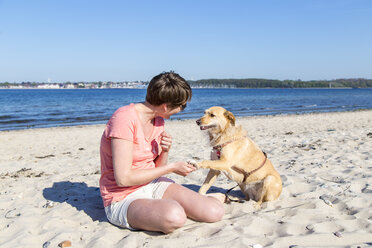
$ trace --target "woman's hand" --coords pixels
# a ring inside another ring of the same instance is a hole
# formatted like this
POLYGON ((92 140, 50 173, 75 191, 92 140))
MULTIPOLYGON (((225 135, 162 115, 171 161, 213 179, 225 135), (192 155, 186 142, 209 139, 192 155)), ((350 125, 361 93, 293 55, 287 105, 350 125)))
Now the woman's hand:
POLYGON ((175 162, 168 165, 172 167, 172 171, 177 174, 182 176, 186 176, 193 171, 197 169, 193 166, 193 165, 186 162, 185 162, 179 161, 181 162, 175 162))
POLYGON ((171 149, 172 141, 172 137, 164 131, 160 134, 161 138, 160 145, 162 149, 162 151, 167 152, 171 149))

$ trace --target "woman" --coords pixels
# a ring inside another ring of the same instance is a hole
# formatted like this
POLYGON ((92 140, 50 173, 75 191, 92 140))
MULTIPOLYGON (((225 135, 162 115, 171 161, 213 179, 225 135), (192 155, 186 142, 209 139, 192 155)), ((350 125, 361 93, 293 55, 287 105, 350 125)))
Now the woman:
POLYGON ((169 233, 184 225, 188 217, 196 221, 209 222, 215 222, 220 220, 224 213, 223 202, 225 197, 221 194, 201 195, 187 188, 177 184, 163 176, 170 173, 175 173, 185 176, 195 170, 193 166, 185 162, 168 163, 168 154, 172 144, 172 138, 164 130, 164 120, 186 108, 186 103, 191 100, 192 93, 190 87, 186 81, 176 73, 171 72, 157 75, 150 82, 147 90, 146 101, 142 103, 131 104, 120 108, 115 112, 108 122, 102 137, 100 150, 101 160, 101 167, 100 190, 108 220, 115 225, 133 230, 140 230, 159 231, 165 233, 169 233))

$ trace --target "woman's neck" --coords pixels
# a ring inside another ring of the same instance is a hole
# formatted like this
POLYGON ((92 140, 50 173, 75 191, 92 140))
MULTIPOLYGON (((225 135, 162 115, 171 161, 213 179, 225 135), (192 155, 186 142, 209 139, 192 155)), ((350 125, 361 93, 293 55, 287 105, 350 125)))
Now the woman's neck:
POLYGON ((152 121, 157 115, 157 111, 156 107, 152 105, 147 102, 141 102, 143 103, 139 103, 135 104, 136 109, 138 112, 140 116, 140 117, 144 123, 145 124, 146 124, 152 121))

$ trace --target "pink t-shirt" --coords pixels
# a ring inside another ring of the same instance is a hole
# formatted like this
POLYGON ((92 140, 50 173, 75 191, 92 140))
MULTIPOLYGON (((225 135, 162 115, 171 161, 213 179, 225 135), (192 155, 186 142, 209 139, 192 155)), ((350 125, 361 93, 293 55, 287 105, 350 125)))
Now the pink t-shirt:
POLYGON ((110 205, 111 203, 123 200, 125 197, 139 188, 147 184, 125 187, 119 187, 116 182, 114 176, 111 145, 111 138, 116 138, 128 140, 133 142, 133 156, 132 169, 141 169, 154 168, 155 166, 154 160, 158 156, 160 147, 160 135, 164 130, 164 120, 160 117, 155 118, 153 131, 149 139, 146 140, 138 114, 133 103, 132 104, 119 108, 112 116, 108 122, 102 135, 100 148, 101 166, 100 191, 103 201, 105 207, 110 205))

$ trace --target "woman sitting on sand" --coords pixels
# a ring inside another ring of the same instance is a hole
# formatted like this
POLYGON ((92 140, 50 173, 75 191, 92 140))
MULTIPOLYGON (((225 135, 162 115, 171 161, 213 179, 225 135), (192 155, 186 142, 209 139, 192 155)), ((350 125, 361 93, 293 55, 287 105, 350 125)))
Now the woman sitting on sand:
POLYGON ((169 233, 185 224, 187 217, 196 221, 209 222, 215 222, 220 220, 224 213, 223 202, 224 194, 211 194, 207 196, 201 195, 187 188, 182 186, 163 176, 169 173, 174 173, 185 176, 195 170, 193 166, 185 162, 168 163, 168 154, 173 140, 164 130, 164 120, 186 108, 186 103, 191 100, 192 92, 190 87, 186 81, 176 73, 171 72, 157 75, 151 81, 147 90, 146 101, 142 103, 131 104, 120 108, 115 112, 108 122, 102 137, 100 150, 101 164, 100 190, 108 220, 115 225, 133 230, 140 230, 159 231, 165 233, 169 233))

